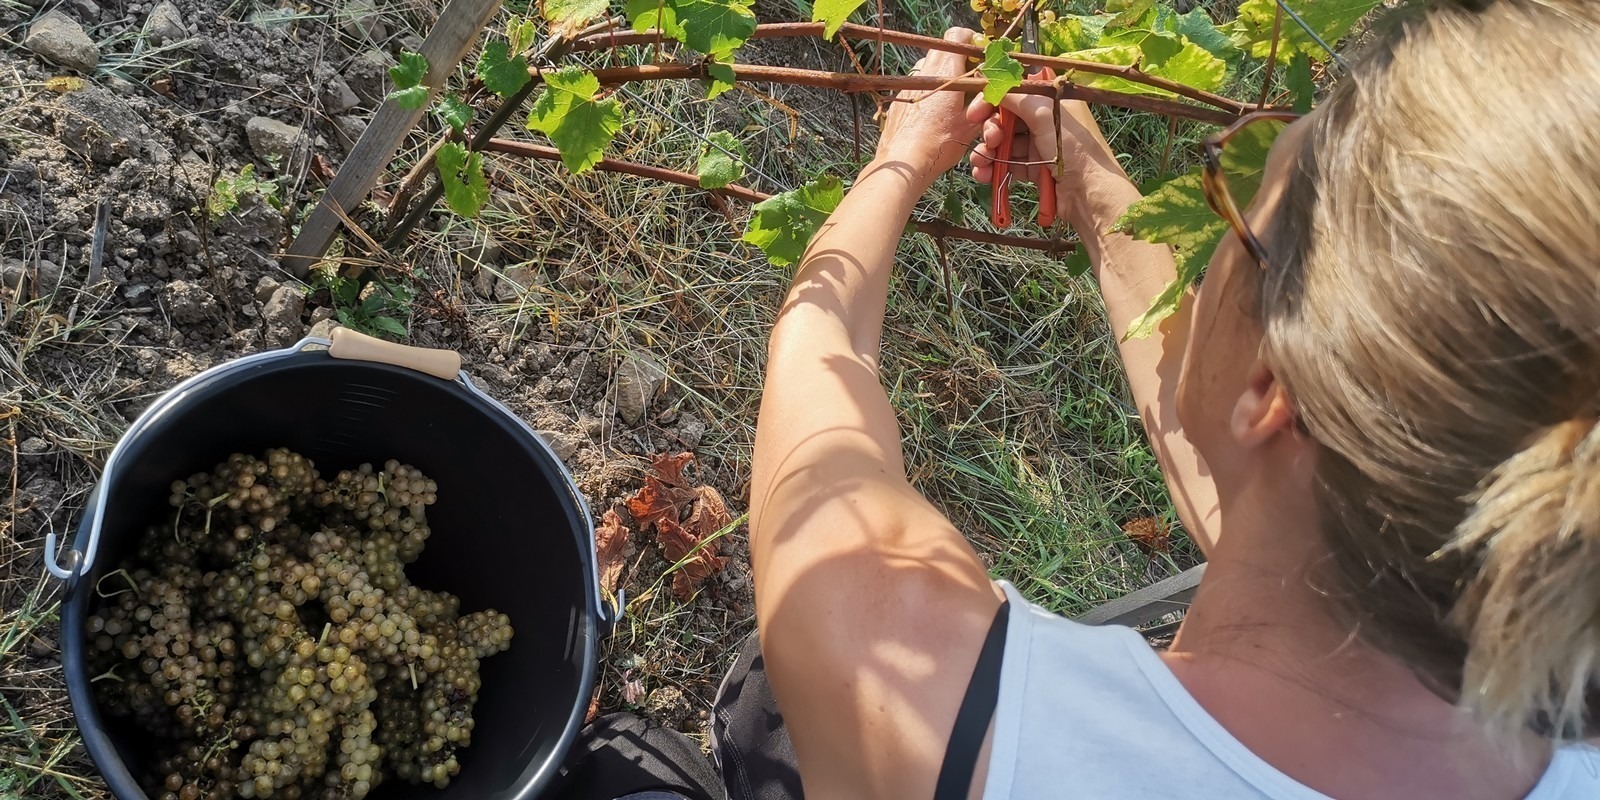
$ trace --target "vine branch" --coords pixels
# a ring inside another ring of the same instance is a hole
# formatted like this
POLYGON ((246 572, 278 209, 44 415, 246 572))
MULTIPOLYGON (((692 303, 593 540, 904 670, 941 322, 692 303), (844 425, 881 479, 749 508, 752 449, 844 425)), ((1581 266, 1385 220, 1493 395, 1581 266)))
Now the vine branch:
MULTIPOLYGON (((977 94, 987 85, 987 79, 976 77, 951 78, 914 75, 865 75, 762 65, 728 64, 739 81, 810 86, 849 93, 909 90, 933 91, 941 90, 977 94)), ((1010 92, 1084 101, 1226 126, 1236 120, 1239 115, 1214 109, 1204 108, 1163 98, 1129 94, 1079 85, 1066 80, 1051 81, 1025 80, 1010 92)), ((592 72, 603 86, 655 80, 710 79, 705 64, 667 64, 601 68, 592 72)))
MULTIPOLYGON (((698 176, 690 173, 604 157, 594 165, 595 169, 657 180, 709 192, 715 195, 753 204, 769 199, 772 195, 734 183, 717 189, 706 189, 700 186, 698 176)), ((916 230, 934 237, 963 239, 992 245, 1014 247, 1058 254, 1070 253, 1077 247, 1071 242, 986 232, 958 226, 939 220, 914 220, 911 224, 916 230)), ((560 152, 552 147, 500 138, 491 138, 485 144, 484 151, 551 161, 560 161, 560 152)))
MULTIPOLYGON (((1059 73, 1073 71, 1112 76, 1171 92, 1229 113, 1235 118, 1255 109, 1252 105, 1144 72, 1136 66, 1107 64, 1077 59, 1018 52, 1011 56, 1025 65, 1050 67, 1059 73)), ((869 40, 927 50, 937 50, 959 54, 974 58, 983 58, 984 51, 974 45, 872 26, 846 23, 839 28, 841 36, 857 40, 869 40)), ((588 36, 577 39, 572 43, 571 52, 589 51, 654 42, 660 32, 652 30, 643 32, 624 31, 602 36, 588 36)), ((751 39, 806 37, 822 38, 824 23, 788 22, 758 24, 751 39)))

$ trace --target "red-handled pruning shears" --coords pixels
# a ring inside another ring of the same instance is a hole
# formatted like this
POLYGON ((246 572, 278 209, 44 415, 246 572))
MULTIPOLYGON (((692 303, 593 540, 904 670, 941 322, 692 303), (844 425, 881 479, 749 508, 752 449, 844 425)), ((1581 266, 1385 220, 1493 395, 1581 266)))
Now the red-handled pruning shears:
MULTIPOLYGON (((1020 165, 1012 164, 1012 145, 1019 119, 1016 114, 1002 107, 998 112, 1001 137, 995 159, 991 181, 991 221, 997 228, 1011 227, 1010 186, 1013 168, 1020 165)), ((1054 224, 1056 203, 1056 181, 1047 165, 1039 182, 1039 199, 1038 222, 1041 227, 1048 228, 1054 224)), ((1033 4, 1029 4, 1024 11, 1021 49, 1023 53, 1038 54, 1038 15, 1033 4)), ((1025 75, 1030 79, 1052 81, 1056 75, 1048 67, 1032 66, 1025 75)))

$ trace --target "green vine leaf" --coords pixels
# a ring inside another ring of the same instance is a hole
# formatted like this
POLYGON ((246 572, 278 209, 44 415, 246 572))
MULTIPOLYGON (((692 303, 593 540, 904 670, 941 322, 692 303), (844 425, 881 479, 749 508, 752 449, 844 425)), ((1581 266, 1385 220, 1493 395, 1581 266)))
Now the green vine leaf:
POLYGON ((477 215, 489 198, 489 190, 483 167, 483 155, 479 152, 469 152, 463 144, 450 141, 440 147, 435 160, 447 202, 452 211, 463 216, 472 217, 477 215))
POLYGON ((755 32, 757 20, 751 8, 755 0, 627 0, 623 8, 633 29, 641 32, 659 28, 664 34, 717 61, 729 61, 732 54, 755 32))
POLYGON ((743 145, 730 133, 723 131, 714 131, 708 137, 708 141, 698 158, 697 171, 700 187, 710 189, 722 188, 740 179, 743 174, 743 163, 745 156, 743 145))
POLYGON ((462 134, 473 115, 473 107, 452 93, 441 98, 433 110, 436 116, 449 125, 457 135, 462 134))
MULTIPOLYGON (((1148 337, 1162 321, 1177 311, 1188 288, 1202 273, 1223 237, 1230 234, 1228 225, 1212 211, 1205 197, 1203 168, 1197 167, 1188 173, 1168 181, 1132 205, 1112 230, 1131 234, 1138 240, 1171 245, 1177 269, 1177 277, 1130 326, 1124 338, 1148 337)), ((1231 139, 1223 153, 1222 166, 1235 201, 1241 209, 1248 208, 1259 188, 1271 144, 1284 127, 1281 123, 1261 122, 1243 128, 1231 139)))
POLYGON ((1218 27, 1203 8, 1195 8, 1187 13, 1172 16, 1170 30, 1224 62, 1234 62, 1242 53, 1229 36, 1218 27))
POLYGON ((707 73, 710 78, 706 96, 708 100, 713 99, 734 87, 736 78, 731 63, 713 61, 707 64, 707 73))
POLYGON ((545 87, 535 104, 527 123, 527 128, 545 133, 561 153, 563 163, 574 174, 582 173, 599 161, 605 148, 620 130, 623 118, 623 108, 616 98, 596 100, 600 84, 594 75, 577 67, 568 67, 556 72, 544 73, 545 87))
POLYGON ((811 21, 825 23, 824 38, 831 39, 843 23, 847 21, 850 15, 866 1, 864 0, 816 0, 812 10, 811 21))
POLYGON ((725 62, 756 30, 757 20, 751 8, 755 0, 673 0, 678 24, 682 32, 682 43, 696 51, 725 62))
POLYGON ((609 0, 544 0, 541 4, 543 18, 551 24, 552 34, 564 39, 580 30, 591 21, 605 13, 609 5, 609 0))
POLYGON ((1314 104, 1316 89, 1309 56, 1303 54, 1297 54, 1285 73, 1286 86, 1291 93, 1294 111, 1302 114, 1310 112, 1314 104))
POLYGON ((761 249, 772 265, 783 266, 798 261, 822 224, 843 199, 843 183, 836 177, 826 176, 796 189, 776 195, 756 205, 742 240, 761 249))
POLYGON ((1024 72, 1022 64, 1009 54, 1018 49, 1017 43, 1005 38, 997 38, 990 41, 985 49, 985 57, 979 69, 987 80, 983 93, 984 101, 997 107, 1009 91, 1022 83, 1024 72))
MULTIPOLYGON (((1289 6, 1331 47, 1351 31, 1354 25, 1379 4, 1381 0, 1286 0, 1289 6)), ((1245 0, 1239 6, 1234 28, 1236 39, 1253 57, 1265 59, 1272 51, 1274 23, 1278 10, 1275 0, 1245 0)), ((1277 51, 1277 62, 1288 65, 1296 54, 1304 54, 1320 61, 1329 56, 1301 27, 1285 16, 1281 25, 1281 38, 1277 51)))
POLYGON ((502 97, 510 97, 523 88, 530 79, 526 59, 519 53, 512 57, 509 42, 498 40, 492 40, 486 43, 475 65, 475 72, 487 89, 502 97))
POLYGON ((627 0, 624 6, 624 12, 628 19, 633 30, 643 32, 659 28, 666 36, 682 42, 684 35, 683 28, 678 22, 673 0, 627 0))
POLYGON ((427 58, 417 52, 403 51, 399 56, 399 62, 388 71, 395 89, 386 96, 402 108, 413 110, 422 109, 427 103, 430 91, 429 87, 422 83, 429 69, 427 58))

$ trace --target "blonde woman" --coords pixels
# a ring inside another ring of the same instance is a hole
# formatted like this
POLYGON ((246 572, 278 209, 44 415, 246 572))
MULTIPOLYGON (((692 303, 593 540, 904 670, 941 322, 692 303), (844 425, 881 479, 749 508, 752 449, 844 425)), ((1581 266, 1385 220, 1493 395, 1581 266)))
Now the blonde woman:
MULTIPOLYGON (((961 534, 906 481, 895 419, 878 374, 879 341, 897 239, 915 201, 983 135, 971 162, 984 181, 998 129, 950 93, 893 106, 876 157, 808 251, 772 336, 752 495, 752 546, 764 670, 737 674, 719 711, 720 760, 733 796, 838 798, 1081 797, 1572 799, 1600 797, 1600 752, 1582 742, 1600 733, 1600 6, 1586 0, 1503 0, 1441 5, 1375 45, 1317 110, 1281 132, 1255 202, 1241 211, 1225 180, 1210 180, 1213 203, 1233 226, 1196 295, 1153 336, 1120 345, 1132 390, 1186 528, 1206 553, 1210 567, 1174 644, 1157 654, 1131 629, 1087 628, 1051 616, 994 581, 961 534), (739 717, 768 682, 783 716, 755 724, 739 717), (749 765, 786 754, 791 741, 799 779, 749 765)), ((1059 211, 1084 238, 1113 328, 1120 333, 1175 274, 1169 249, 1108 232, 1137 194, 1083 107, 1068 106, 1059 140, 1048 102, 1009 98, 1032 128, 1035 157, 1061 161, 1059 211)), ((960 74, 961 58, 935 52, 918 67, 923 74, 960 74)))

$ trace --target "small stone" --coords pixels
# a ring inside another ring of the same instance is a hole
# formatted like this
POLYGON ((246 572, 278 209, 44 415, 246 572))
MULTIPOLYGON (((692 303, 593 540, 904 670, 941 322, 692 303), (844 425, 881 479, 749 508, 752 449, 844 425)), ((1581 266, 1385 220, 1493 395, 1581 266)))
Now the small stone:
POLYGON ((173 320, 182 324, 198 323, 211 317, 216 310, 216 301, 212 293, 198 283, 180 279, 167 284, 160 293, 162 302, 173 320))
POLYGON ((624 421, 632 425, 637 425, 644 421, 651 404, 664 386, 667 373, 664 367, 652 357, 642 353, 630 352, 625 354, 615 373, 614 386, 617 411, 624 421))
POLYGON ((389 32, 375 4, 369 0, 353 0, 345 5, 342 14, 346 20, 339 26, 343 33, 359 41, 372 44, 379 44, 388 38, 389 32))
POLYGON ((692 413, 684 413, 680 418, 677 431, 677 437, 685 448, 692 451, 698 448, 709 428, 706 422, 697 415, 692 413))
POLYGON ((303 328, 301 317, 305 304, 305 294, 298 286, 284 285, 275 290, 271 297, 263 306, 261 316, 266 328, 267 345, 279 347, 290 345, 300 338, 303 328))
POLYGON ((146 138, 146 130, 138 114, 122 99, 100 86, 90 85, 64 95, 58 100, 58 137, 68 148, 98 163, 115 165, 140 154, 142 148, 140 142, 146 138))
POLYGON ((651 718, 658 719, 666 717, 677 711, 684 702, 684 695, 681 690, 671 686, 664 686, 651 691, 645 705, 645 715, 651 718))
POLYGON ((87 22, 97 21, 102 11, 101 7, 93 0, 72 0, 67 4, 77 15, 81 19, 87 22))
POLYGON ((330 338, 332 331, 340 326, 333 318, 326 318, 318 321, 313 324, 307 334, 310 337, 326 339, 330 338))
POLYGON ((270 276, 263 276, 257 283, 254 293, 255 298, 258 302, 265 303, 275 294, 282 284, 270 276))
POLYGON ((513 267, 503 271, 494 289, 494 299, 506 303, 512 302, 520 298, 535 282, 536 273, 534 269, 529 267, 513 267))
POLYGON ((312 310, 309 316, 309 323, 314 326, 326 320, 333 320, 337 314, 332 307, 326 306, 318 306, 312 310))
POLYGON ((558 458, 565 462, 569 462, 581 446, 581 441, 574 435, 560 431, 548 430, 536 431, 537 435, 547 443, 558 458))
POLYGON ((339 115, 359 105, 361 101, 349 84, 343 77, 334 74, 322 87, 321 98, 325 111, 331 115, 339 115))
POLYGON ((18 454, 22 456, 39 456, 47 454, 51 451, 51 446, 49 442, 41 437, 34 436, 24 439, 18 446, 18 454))
POLYGON ((382 101, 388 91, 388 69, 397 63, 393 57, 383 50, 374 49, 365 52, 353 58, 342 74, 354 92, 364 101, 375 106, 382 101))
POLYGON ((23 43, 26 48, 46 59, 65 67, 88 73, 94 71, 99 59, 99 48, 78 23, 58 10, 54 10, 39 18, 31 27, 23 43))
POLYGON ((351 116, 341 116, 334 119, 335 134, 341 145, 347 152, 353 149, 367 128, 367 121, 361 117, 351 116))
POLYGON ((154 6, 147 17, 144 26, 144 31, 155 45, 166 45, 182 41, 188 38, 189 34, 181 13, 175 4, 168 0, 164 0, 154 6))
POLYGON ((19 259, 6 258, 0 261, 0 283, 6 288, 16 292, 22 286, 29 275, 30 271, 24 262, 19 259))
POLYGON ((425 40, 419 35, 413 33, 402 36, 398 42, 399 51, 421 52, 425 40))
POLYGON ((258 116, 250 119, 246 124, 246 133, 250 146, 257 157, 281 169, 287 167, 296 152, 301 134, 301 129, 268 117, 258 116))

